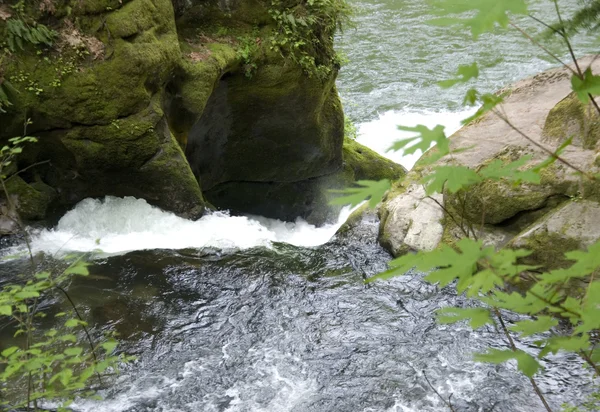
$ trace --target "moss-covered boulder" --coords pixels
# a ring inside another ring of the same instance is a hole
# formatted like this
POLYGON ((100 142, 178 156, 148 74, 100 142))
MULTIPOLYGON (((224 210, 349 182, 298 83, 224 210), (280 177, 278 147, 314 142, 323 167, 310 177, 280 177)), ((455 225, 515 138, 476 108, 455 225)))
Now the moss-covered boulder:
MULTIPOLYGON (((163 108, 165 86, 180 63, 181 57, 172 5, 169 0, 98 1, 79 2, 64 14, 59 9, 50 17, 39 16, 39 20, 47 21, 59 33, 54 50, 43 52, 42 58, 32 46, 3 60, 2 72, 18 92, 11 96, 13 104, 5 115, 0 115, 0 139, 4 140, 22 134, 24 118, 32 119, 26 133, 39 138, 39 143, 29 145, 18 159, 20 169, 42 162, 23 178, 31 185, 34 177, 57 192, 51 207, 64 209, 86 197, 112 195, 141 197, 162 208, 189 217, 198 217, 202 214, 204 203, 200 188, 187 163, 184 155, 168 127, 163 108)), ((26 214, 22 217, 41 218, 45 213, 26 214)))
POLYGON ((538 220, 508 243, 510 247, 531 249, 534 253, 525 259, 525 263, 543 264, 546 270, 568 267, 573 263, 565 258, 564 253, 571 250, 583 249, 600 240, 600 203, 589 200, 571 200, 559 206, 538 220))
MULTIPOLYGON (((314 221, 324 221, 328 188, 351 175, 358 178, 364 166, 355 165, 351 171, 344 169, 342 149, 344 116, 335 85, 339 65, 333 47, 333 33, 344 2, 314 3, 292 0, 280 4, 264 0, 196 0, 183 2, 166 0, 92 0, 74 4, 58 1, 53 12, 27 9, 26 15, 58 31, 55 48, 42 51, 31 46, 2 60, 0 78, 10 78, 16 89, 7 114, 0 114, 0 141, 22 134, 23 119, 31 118, 27 133, 40 139, 19 158, 18 168, 34 167, 35 172, 22 176, 26 185, 39 181, 53 188, 55 195, 47 208, 61 210, 85 198, 110 195, 141 197, 160 207, 188 217, 199 217, 205 207, 201 187, 216 207, 283 218, 318 216, 314 221), (289 32, 290 18, 281 18, 283 13, 304 19, 297 29, 289 32)), ((374 162, 363 175, 376 175, 380 163, 374 162)))
MULTIPOLYGON (((420 161, 404 180, 395 185, 380 210, 380 242, 396 256, 411 250, 432 250, 442 243, 452 244, 468 233, 489 244, 499 247, 524 247, 534 250, 529 262, 548 268, 560 267, 564 262, 563 255, 566 251, 584 247, 600 238, 597 221, 600 181, 578 177, 572 168, 558 161, 542 170, 540 184, 515 184, 505 181, 484 181, 463 191, 427 197, 421 185, 421 179, 437 166, 460 165, 478 170, 496 159, 508 163, 528 154, 532 158, 523 168, 539 164, 568 139, 572 137, 572 143, 560 154, 571 165, 591 175, 600 172, 598 157, 600 134, 598 115, 592 105, 584 105, 571 93, 570 72, 563 68, 552 70, 519 82, 509 88, 502 109, 510 121, 510 125, 491 113, 463 128, 451 137, 450 146, 457 152, 432 163, 420 161)), ((592 64, 593 72, 600 71, 600 64, 588 58, 580 63, 584 65, 592 64)))
POLYGON ((406 172, 402 166, 384 158, 371 150, 351 140, 344 140, 342 165, 338 171, 319 177, 293 182, 232 182, 223 184, 207 192, 207 198, 216 204, 228 204, 230 210, 273 217, 281 220, 292 221, 301 216, 313 224, 320 224, 337 219, 340 208, 328 204, 336 195, 330 192, 331 189, 339 189, 350 187, 357 180, 365 179, 376 180, 387 179, 394 180, 403 176, 406 172))

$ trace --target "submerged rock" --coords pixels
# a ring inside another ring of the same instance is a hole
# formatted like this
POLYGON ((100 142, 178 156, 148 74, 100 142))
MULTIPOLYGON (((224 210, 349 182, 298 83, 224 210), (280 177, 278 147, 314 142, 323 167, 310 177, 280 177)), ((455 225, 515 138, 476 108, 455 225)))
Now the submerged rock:
MULTIPOLYGON (((423 161, 434 152, 426 153, 404 180, 396 183, 381 208, 380 242, 396 256, 411 250, 432 250, 442 243, 451 244, 464 236, 465 226, 472 227, 480 240, 498 247, 525 247, 533 250, 532 261, 549 269, 564 265, 564 252, 585 247, 600 239, 600 222, 596 222, 600 205, 600 182, 576 176, 575 171, 558 161, 542 170, 540 185, 526 184, 515 185, 506 181, 485 181, 469 188, 468 192, 448 193, 427 198, 420 181, 433 167, 445 165, 463 165, 475 170, 498 158, 508 163, 526 155, 533 157, 525 167, 533 167, 548 158, 549 154, 540 145, 553 152, 570 137, 574 139, 561 155, 571 164, 589 174, 597 174, 600 170, 598 159, 600 135, 598 115, 592 105, 583 105, 571 91, 570 72, 563 68, 548 71, 517 83, 504 91, 508 94, 501 108, 516 130, 493 113, 489 113, 455 133, 450 140, 451 150, 463 150, 428 165, 423 161), (453 215, 454 220, 442 211, 442 206, 453 215)), ((600 71, 600 64, 588 58, 580 61, 583 66, 591 65, 594 72, 600 71)))

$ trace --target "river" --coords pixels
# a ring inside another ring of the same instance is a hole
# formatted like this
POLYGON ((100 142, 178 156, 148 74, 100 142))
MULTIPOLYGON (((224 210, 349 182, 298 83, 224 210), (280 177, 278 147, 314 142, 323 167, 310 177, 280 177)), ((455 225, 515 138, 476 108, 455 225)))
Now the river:
MULTIPOLYGON (((465 325, 436 325, 434 310, 451 305, 466 307, 474 304, 447 287, 442 289, 422 281, 422 274, 411 273, 391 281, 365 286, 362 280, 385 269, 390 257, 376 242, 378 222, 370 217, 345 235, 333 236, 350 211, 345 209, 338 222, 318 229, 300 220, 286 223, 255 217, 232 217, 220 212, 193 223, 149 206, 143 200, 107 198, 103 201, 87 200, 63 217, 55 229, 35 231, 33 249, 53 254, 103 250, 90 268, 91 278, 76 279, 69 290, 99 334, 108 327, 121 332, 123 350, 137 355, 139 359, 124 369, 109 388, 100 391, 103 401, 79 400, 71 407, 82 412, 423 412, 448 410, 427 381, 460 412, 532 412, 544 410, 528 383, 513 364, 493 365, 472 363, 472 353, 490 346, 503 349, 507 345, 492 326, 473 332, 465 325)), ((355 28, 348 28, 338 39, 339 49, 350 58, 340 75, 338 85, 348 115, 359 127, 359 141, 410 167, 416 158, 385 152, 391 142, 401 136, 395 125, 444 124, 451 133, 471 110, 460 106, 466 87, 441 90, 435 82, 452 77, 458 65, 478 61, 485 69, 476 87, 488 93, 555 64, 519 33, 502 31, 484 36, 476 43, 462 30, 427 25, 431 14, 423 0, 351 0, 356 7, 355 28)), ((547 359, 538 383, 555 409, 566 400, 582 398, 591 381, 578 360, 561 354, 547 359)), ((582 37, 575 42, 582 54, 593 51, 597 44, 582 37)), ((550 22, 549 1, 533 6, 536 14, 550 22)), ((519 19, 518 24, 535 33, 541 30, 533 20, 519 19)), ((562 57, 567 55, 555 42, 548 46, 562 57)), ((8 262, 2 270, 12 270, 17 263, 8 262)), ((527 351, 534 343, 518 342, 527 351)), ((512 314, 505 314, 509 322, 517 320, 512 314)))

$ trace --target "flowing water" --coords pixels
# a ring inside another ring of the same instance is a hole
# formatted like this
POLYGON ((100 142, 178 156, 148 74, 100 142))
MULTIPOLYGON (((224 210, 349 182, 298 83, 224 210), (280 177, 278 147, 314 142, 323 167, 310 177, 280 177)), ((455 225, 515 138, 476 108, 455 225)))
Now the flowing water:
MULTIPOLYGON (((435 323, 434 310, 451 305, 468 307, 474 304, 448 288, 439 289, 422 281, 422 275, 414 273, 391 281, 365 286, 362 280, 385 269, 390 256, 376 244, 378 221, 367 215, 359 225, 341 235, 332 236, 350 211, 345 209, 338 223, 317 229, 300 220, 286 223, 257 217, 232 217, 219 212, 192 223, 149 206, 143 200, 108 198, 102 201, 86 200, 62 218, 56 228, 35 231, 32 249, 54 255, 102 249, 90 269, 91 277, 76 279, 69 290, 97 333, 108 327, 121 333, 124 350, 139 357, 102 393, 103 401, 78 401, 73 407, 75 411, 138 412, 284 412, 293 411, 326 412, 443 411, 448 409, 431 387, 461 412, 527 412, 544 410, 529 385, 513 364, 487 365, 472 363, 470 353, 489 347, 507 347, 500 335, 491 327, 472 332, 466 325, 441 326, 435 323)), ((360 141, 383 153, 392 141, 400 136, 395 125, 443 124, 452 132, 469 112, 460 106, 465 87, 441 91, 434 82, 451 77, 458 65, 478 61, 486 68, 478 88, 487 92, 551 66, 554 62, 516 33, 487 34, 474 44, 463 31, 427 25, 428 9, 422 0, 351 0, 357 6, 356 29, 348 29, 337 43, 350 60, 337 83, 349 115, 359 126, 360 141)), ((577 359, 562 355, 548 358, 539 385, 555 408, 568 399, 578 400, 589 390, 590 380, 577 359)), ((536 14, 550 22, 549 1, 535 5, 536 14)), ((575 42, 582 54, 593 51, 596 44, 580 39, 575 42)), ((0 270, 8 274, 20 266, 17 260, 0 265, 0 270)), ((535 22, 523 19, 518 24, 539 32, 535 22)), ((397 154, 395 158, 410 166, 414 160, 397 154)), ((549 46, 562 57, 566 54, 556 43, 549 46)), ((530 342, 518 342, 525 351, 534 345, 530 342)), ((506 313, 509 323, 517 319, 506 313)))
MULTIPOLYGON (((555 60, 514 29, 499 29, 494 33, 484 34, 475 42, 468 30, 456 26, 446 27, 433 26, 427 23, 433 16, 427 0, 351 0, 357 9, 356 28, 347 28, 338 40, 338 47, 348 58, 349 62, 340 73, 339 86, 347 115, 357 124, 359 131, 358 141, 410 168, 419 157, 386 152, 392 142, 407 135, 395 129, 397 125, 413 126, 420 123, 432 128, 437 124, 445 125, 448 136, 460 127, 460 121, 476 111, 462 106, 465 93, 472 86, 483 92, 493 92, 515 81, 557 65, 555 60), (437 86, 438 81, 453 78, 459 65, 477 62, 481 71, 478 81, 444 90, 437 86)), ((564 62, 570 62, 567 48, 555 38, 548 38, 542 25, 527 17, 515 18, 516 24, 542 43, 564 62)), ((552 1, 545 0, 528 1, 532 15, 548 24, 556 20, 552 1)), ((572 39, 577 56, 598 52, 598 36, 581 34, 572 39)), ((563 16, 569 16, 580 2, 576 0, 560 0, 563 16)))

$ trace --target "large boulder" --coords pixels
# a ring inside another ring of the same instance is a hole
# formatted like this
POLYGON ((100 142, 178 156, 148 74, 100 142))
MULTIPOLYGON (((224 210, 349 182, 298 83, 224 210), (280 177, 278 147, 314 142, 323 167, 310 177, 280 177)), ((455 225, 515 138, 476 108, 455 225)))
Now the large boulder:
MULTIPOLYGON (((37 144, 28 144, 24 154, 18 157, 18 169, 31 168, 20 177, 35 190, 35 182, 46 184, 54 190, 51 202, 44 201, 44 205, 64 210, 84 198, 109 195, 142 197, 155 205, 187 217, 200 217, 204 208, 204 201, 199 186, 188 165, 183 152, 172 135, 163 108, 164 89, 181 57, 171 0, 92 1, 78 2, 74 7, 59 3, 51 16, 38 16, 38 20, 51 24, 59 33, 55 49, 43 52, 42 58, 32 46, 17 52, 3 61, 2 72, 18 92, 10 96, 13 104, 0 118, 0 141, 23 134, 23 119, 31 119, 25 133, 40 138, 37 144)), ((42 218, 47 214, 43 210, 32 214, 21 208, 24 218, 42 218)), ((22 205, 31 202, 22 199, 15 204, 22 205)), ((17 196, 22 197, 28 191, 20 191, 17 196)))
POLYGON ((342 154, 342 165, 338 170, 320 177, 292 182, 231 182, 220 185, 207 193, 207 198, 219 205, 225 203, 233 210, 244 211, 248 213, 272 217, 288 221, 294 221, 299 215, 314 224, 321 224, 336 219, 340 209, 329 205, 330 201, 339 195, 332 193, 331 189, 342 189, 352 186, 356 180, 379 180, 383 179, 396 180, 405 175, 406 171, 402 166, 382 157, 368 148, 350 139, 345 139, 342 154))
POLYGON ((51 211, 61 212, 86 197, 133 196, 146 199, 149 203, 186 217, 199 218, 205 207, 204 195, 212 205, 238 213, 254 213, 287 220, 303 217, 320 224, 336 214, 328 205, 329 189, 348 186, 356 179, 385 177, 398 178, 405 170, 350 142, 343 148, 344 124, 342 107, 334 84, 340 66, 333 48, 333 36, 340 7, 293 0, 279 3, 265 0, 93 0, 76 3, 54 2, 52 10, 27 9, 25 14, 59 31, 54 49, 42 50, 30 45, 1 62, 0 78, 10 79, 17 90, 7 114, 0 114, 0 141, 23 134, 23 119, 30 119, 26 133, 39 138, 39 143, 29 144, 13 171, 27 170, 12 181, 19 184, 14 201, 0 201, 0 207, 16 206, 25 219, 42 219, 51 211), (297 27, 302 36, 295 40, 287 29, 293 14, 306 24, 297 27), (312 12, 316 18, 301 20, 312 12))
MULTIPOLYGON (((462 165, 476 170, 497 159, 509 163, 527 154, 533 157, 525 167, 530 167, 543 161, 571 136, 574 140, 561 155, 569 164, 592 175, 600 171, 598 158, 600 136, 599 117, 593 105, 583 105, 571 91, 570 73, 567 69, 558 68, 516 83, 505 91, 507 95, 501 109, 512 124, 507 123, 491 112, 455 133, 450 140, 451 149, 459 151, 429 164, 425 160, 435 152, 428 152, 404 180, 396 183, 381 208, 380 242, 396 256, 411 250, 432 250, 442 243, 452 244, 468 233, 498 247, 527 247, 534 251, 531 260, 547 268, 558 267, 565 262, 561 257, 566 251, 587 246, 600 238, 596 220, 600 197, 600 182, 577 175, 573 169, 558 161, 542 170, 540 185, 524 184, 516 186, 506 181, 485 181, 469 188, 468 192, 448 193, 427 197, 420 181, 433 167, 445 165, 462 165)), ((584 59, 579 63, 584 67, 591 64, 593 72, 600 72, 600 64, 592 59, 584 59)))

